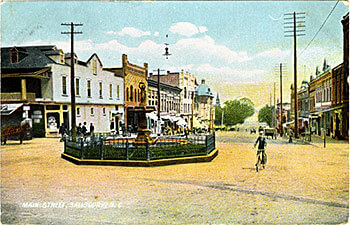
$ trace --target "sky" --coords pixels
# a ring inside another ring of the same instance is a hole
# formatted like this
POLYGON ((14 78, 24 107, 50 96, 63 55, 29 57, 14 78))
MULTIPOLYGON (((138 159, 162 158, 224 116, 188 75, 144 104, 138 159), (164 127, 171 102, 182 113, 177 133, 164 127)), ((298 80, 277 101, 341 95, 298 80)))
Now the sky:
POLYGON ((347 2, 325 1, 265 1, 261 2, 247 1, 193 1, 189 2, 177 1, 126 1, 122 2, 108 1, 101 2, 93 1, 59 1, 55 2, 37 1, 25 2, 1 2, 1 47, 55 44, 66 52, 70 52, 70 36, 60 32, 69 31, 69 27, 60 25, 63 23, 83 23, 75 29, 84 33, 75 35, 75 51, 81 61, 85 61, 95 52, 100 58, 104 67, 112 67, 121 66, 122 54, 127 54, 130 62, 142 66, 146 62, 149 66, 149 73, 159 68, 166 71, 178 72, 184 70, 196 75, 198 83, 204 78, 215 94, 219 93, 221 102, 241 97, 249 97, 258 108, 270 103, 270 95, 273 102, 274 82, 276 87, 276 99, 279 99, 279 75, 274 71, 279 63, 285 63, 286 72, 283 77, 283 102, 290 102, 290 86, 293 81, 293 38, 284 37, 284 14, 292 12, 306 12, 305 35, 297 38, 298 59, 298 87, 303 79, 309 81, 310 75, 315 73, 316 66, 322 67, 325 58, 332 68, 342 63, 343 43, 341 19, 349 10, 347 2), (322 29, 308 47, 310 42, 335 5, 337 5, 322 29), (164 56, 165 43, 169 43, 169 51, 170 55, 167 60, 164 56))

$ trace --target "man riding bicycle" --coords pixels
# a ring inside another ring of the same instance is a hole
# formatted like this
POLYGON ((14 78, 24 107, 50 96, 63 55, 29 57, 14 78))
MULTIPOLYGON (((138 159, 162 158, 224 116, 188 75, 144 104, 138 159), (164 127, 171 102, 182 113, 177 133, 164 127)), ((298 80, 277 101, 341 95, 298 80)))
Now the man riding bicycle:
POLYGON ((265 152, 265 149, 267 145, 266 139, 263 135, 264 133, 265 132, 261 131, 259 132, 259 136, 256 141, 254 145, 254 149, 258 144, 257 157, 257 161, 255 165, 257 173, 258 171, 258 164, 261 163, 263 168, 265 168, 265 165, 267 160, 267 156, 265 152))

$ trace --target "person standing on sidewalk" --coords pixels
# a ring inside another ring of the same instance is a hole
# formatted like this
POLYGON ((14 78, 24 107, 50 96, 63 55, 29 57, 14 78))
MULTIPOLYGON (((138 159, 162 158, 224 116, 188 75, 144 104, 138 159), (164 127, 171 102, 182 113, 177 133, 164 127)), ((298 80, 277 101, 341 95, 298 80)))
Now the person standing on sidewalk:
POLYGON ((264 133, 265 132, 261 131, 259 132, 259 136, 256 141, 254 145, 254 149, 258 144, 257 157, 257 161, 255 165, 257 173, 258 171, 258 165, 260 162, 264 170, 265 166, 265 165, 267 161, 267 156, 265 152, 265 149, 267 145, 266 138, 264 137, 264 133))

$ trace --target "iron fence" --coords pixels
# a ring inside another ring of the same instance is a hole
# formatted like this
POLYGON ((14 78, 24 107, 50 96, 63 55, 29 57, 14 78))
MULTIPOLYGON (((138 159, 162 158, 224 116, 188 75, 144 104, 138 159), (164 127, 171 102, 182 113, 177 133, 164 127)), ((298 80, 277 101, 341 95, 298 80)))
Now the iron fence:
POLYGON ((148 142, 140 143, 136 143, 134 138, 122 138, 110 135, 97 135, 85 137, 78 137, 74 143, 69 137, 64 140, 64 153, 80 159, 118 160, 150 160, 183 157, 206 155, 215 149, 215 133, 207 135, 194 135, 186 137, 176 136, 166 136, 158 137, 156 142, 151 144, 148 142))

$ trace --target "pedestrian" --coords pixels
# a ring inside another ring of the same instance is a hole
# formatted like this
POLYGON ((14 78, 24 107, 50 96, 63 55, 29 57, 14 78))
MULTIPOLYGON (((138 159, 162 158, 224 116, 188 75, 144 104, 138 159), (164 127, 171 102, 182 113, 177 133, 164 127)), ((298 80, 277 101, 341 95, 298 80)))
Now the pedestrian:
POLYGON ((289 139, 289 143, 292 143, 293 130, 290 128, 288 130, 289 139))
POLYGON ((264 131, 263 127, 261 126, 259 126, 258 131, 259 133, 264 131))
POLYGON ((86 123, 85 121, 82 127, 81 132, 83 135, 84 136, 85 136, 87 132, 86 123))
POLYGON ((91 136, 94 132, 94 128, 93 123, 90 123, 90 134, 91 136))
POLYGON ((80 122, 77 128, 76 127, 76 132, 78 136, 81 135, 82 131, 81 123, 80 122))
POLYGON ((66 130, 64 123, 63 122, 59 128, 59 133, 61 136, 60 142, 62 142, 63 141, 66 130))
POLYGON ((254 149, 258 144, 257 157, 257 161, 255 165, 257 173, 258 171, 258 166, 259 162, 260 162, 264 170, 267 160, 267 156, 265 152, 265 149, 267 145, 266 138, 264 137, 264 133, 265 132, 261 131, 259 132, 259 136, 256 141, 254 145, 254 149))

